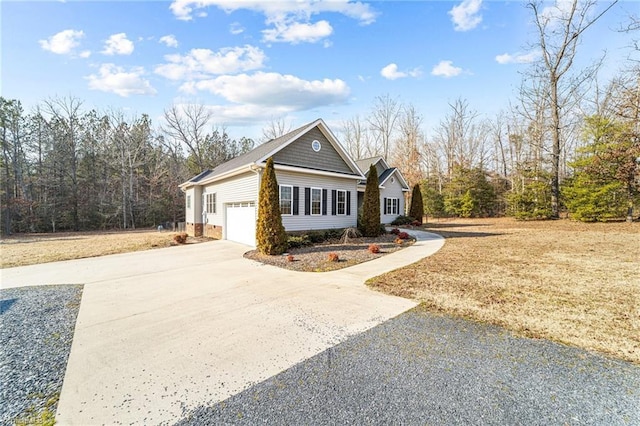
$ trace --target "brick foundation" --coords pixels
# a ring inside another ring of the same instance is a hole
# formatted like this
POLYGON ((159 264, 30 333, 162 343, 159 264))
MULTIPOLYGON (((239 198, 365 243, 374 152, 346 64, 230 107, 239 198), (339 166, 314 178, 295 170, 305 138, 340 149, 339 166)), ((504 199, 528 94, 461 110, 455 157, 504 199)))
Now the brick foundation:
POLYGON ((191 223, 187 222, 186 225, 185 230, 188 235, 197 237, 203 235, 203 224, 201 223, 191 223))
POLYGON ((222 227, 217 225, 211 225, 207 224, 204 231, 204 236, 211 238, 218 239, 222 239, 222 227))

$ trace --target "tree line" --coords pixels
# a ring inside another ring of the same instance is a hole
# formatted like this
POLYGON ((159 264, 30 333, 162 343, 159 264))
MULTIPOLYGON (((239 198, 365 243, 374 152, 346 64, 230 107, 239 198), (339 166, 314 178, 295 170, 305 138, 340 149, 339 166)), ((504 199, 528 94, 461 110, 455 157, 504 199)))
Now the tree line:
MULTIPOLYGON (((471 217, 509 215, 524 219, 541 219, 558 218, 564 212, 576 219, 590 221, 638 217, 633 208, 639 205, 640 169, 640 63, 637 56, 640 51, 637 41, 630 46, 628 58, 612 80, 602 84, 597 77, 603 57, 586 68, 578 69, 575 64, 582 36, 615 2, 598 11, 596 1, 571 0, 553 12, 544 9, 539 1, 527 2, 538 36, 530 49, 541 57, 525 71, 517 94, 507 107, 493 118, 484 117, 462 97, 450 102, 445 116, 428 135, 423 129, 423 117, 415 107, 389 95, 377 96, 367 117, 356 116, 343 121, 341 132, 343 141, 351 154, 357 158, 380 155, 400 168, 411 185, 420 184, 425 211, 428 215, 471 217)), ((619 30, 638 35, 640 31, 637 17, 630 17, 629 24, 619 30)))
POLYGON ((120 111, 83 110, 81 101, 73 97, 49 99, 27 114, 19 101, 0 97, 0 131, 2 154, 0 160, 2 233, 6 235, 16 232, 51 232, 73 230, 135 229, 184 220, 184 197, 177 185, 206 168, 212 168, 252 148, 254 144, 250 139, 231 140, 225 129, 210 127, 211 115, 203 106, 193 106, 180 110, 175 106, 165 111, 165 126, 155 130, 148 115, 127 117, 120 111))

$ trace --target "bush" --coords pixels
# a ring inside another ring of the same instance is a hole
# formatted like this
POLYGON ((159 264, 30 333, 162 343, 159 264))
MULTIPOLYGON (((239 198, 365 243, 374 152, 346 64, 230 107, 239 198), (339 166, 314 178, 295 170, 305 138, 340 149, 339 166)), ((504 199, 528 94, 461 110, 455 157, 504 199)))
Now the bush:
POLYGON ((398 235, 401 231, 397 228, 393 228, 390 232, 391 234, 398 235))
POLYGON ((406 232, 401 232, 397 234, 397 238, 404 240, 406 240, 410 238, 410 235, 406 232))
POLYGON ((310 240, 308 235, 304 234, 302 235, 292 235, 288 236, 287 243, 288 249, 304 247, 313 244, 310 240))
POLYGON ((391 225, 398 226, 411 224, 415 219, 411 217, 402 215, 399 215, 392 223, 391 221, 391 225))
POLYGON ((371 244, 368 246, 368 250, 370 253, 377 254, 380 252, 380 249, 379 245, 375 244, 371 244))
POLYGON ((396 244, 401 245, 404 243, 404 240, 400 238, 396 238, 395 241, 396 244))
POLYGON ((328 254, 328 261, 333 262, 337 262, 339 261, 339 257, 337 253, 333 252, 332 252, 328 254))
POLYGON ((181 244, 185 244, 187 240, 188 236, 188 234, 186 233, 181 233, 174 235, 174 237, 173 238, 176 243, 181 244))
POLYGON ((287 254, 287 261, 289 262, 293 262, 295 260, 294 257, 294 256, 289 254, 288 256, 287 254))
POLYGON ((359 238, 363 236, 362 235, 360 231, 356 228, 346 228, 343 232, 341 237, 340 239, 343 244, 345 244, 351 239, 359 238))
POLYGON ((410 224, 413 226, 421 226, 422 224, 422 222, 420 221, 416 221, 418 220, 414 221, 410 224))
POLYGON ((409 216, 413 218, 421 224, 422 224, 422 220, 424 215, 424 210, 422 193, 419 184, 416 184, 413 189, 410 208, 409 212, 409 216))
POLYGON ((368 174, 367 179, 363 203, 362 210, 361 229, 364 236, 369 237, 376 237, 380 235, 380 200, 379 183, 377 171, 374 165, 371 164, 368 174))
POLYGON ((256 231, 257 247, 261 253, 269 255, 280 255, 287 249, 287 236, 282 221, 279 203, 279 189, 272 158, 268 158, 266 166, 263 174, 259 194, 259 212, 256 231))

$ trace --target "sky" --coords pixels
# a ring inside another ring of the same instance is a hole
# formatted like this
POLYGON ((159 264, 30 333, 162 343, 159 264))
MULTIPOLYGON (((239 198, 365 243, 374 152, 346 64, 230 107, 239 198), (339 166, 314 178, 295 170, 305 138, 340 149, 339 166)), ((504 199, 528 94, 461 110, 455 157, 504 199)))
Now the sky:
MULTIPOLYGON (((388 1, 366 2, 342 0, 327 1, 225 0, 126 1, 5 1, 0 2, 1 39, 0 96, 20 100, 27 111, 48 98, 72 96, 83 101, 84 109, 121 110, 127 115, 148 114, 156 125, 162 122, 163 111, 175 104, 202 103, 213 113, 215 126, 225 126, 231 137, 261 138, 263 127, 272 120, 282 119, 296 127, 322 117, 337 134, 343 120, 369 114, 376 97, 386 95, 413 106, 422 116, 426 135, 448 113, 448 104, 459 98, 467 100, 470 108, 489 118, 508 106, 521 83, 522 72, 541 57, 531 45, 536 39, 531 12, 522 1, 388 1)), ((584 35, 575 66, 584 67, 607 51, 600 79, 613 76, 629 54, 630 35, 616 31, 630 14, 640 14, 640 1, 626 0, 618 3, 584 35)))

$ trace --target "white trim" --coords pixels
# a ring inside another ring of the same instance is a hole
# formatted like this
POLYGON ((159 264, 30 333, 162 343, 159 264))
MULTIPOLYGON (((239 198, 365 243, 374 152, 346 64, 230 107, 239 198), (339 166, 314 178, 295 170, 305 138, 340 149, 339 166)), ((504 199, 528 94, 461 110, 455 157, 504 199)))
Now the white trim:
POLYGON ((214 176, 197 182, 192 182, 188 181, 184 183, 178 186, 182 188, 187 188, 191 186, 202 186, 230 177, 243 173, 247 171, 251 170, 255 163, 249 163, 242 166, 219 175, 214 176))
POLYGON ((315 187, 310 187, 310 198, 309 202, 310 214, 312 216, 322 216, 323 199, 322 194, 323 188, 315 187), (317 189, 320 193, 320 198, 319 213, 313 213, 313 191, 317 189))
MULTIPOLYGON (((333 172, 317 170, 310 169, 299 167, 280 165, 274 164, 274 169, 277 170, 296 172, 301 173, 318 175, 351 179, 358 180, 362 180, 363 176, 350 175, 337 172, 333 172)), ((264 163, 260 166, 264 167, 264 163)))
POLYGON ((217 192, 213 192, 211 193, 205 193, 206 199, 205 210, 207 214, 217 214, 217 192), (210 197, 212 200, 211 204, 212 204, 213 209, 212 207, 211 212, 209 208, 210 201, 210 197))
POLYGON ((345 190, 337 189, 336 192, 336 215, 341 216, 346 216, 347 212, 347 191, 345 190), (343 204, 344 212, 342 213, 339 212, 339 196, 340 192, 344 194, 344 199, 343 204))
POLYGON ((384 199, 387 203, 385 203, 384 210, 384 215, 399 215, 400 213, 400 198, 396 197, 385 197, 384 199), (390 201, 391 207, 390 205, 390 210, 387 209, 387 205, 390 201), (395 213, 394 210, 394 205, 393 201, 396 201, 395 205, 396 209, 395 213))
POLYGON ((383 188, 383 186, 387 180, 395 174, 397 173, 397 176, 403 185, 403 186, 402 190, 406 192, 407 191, 409 191, 409 189, 404 189, 406 188, 404 187, 409 188, 408 184, 397 167, 392 173, 387 176, 383 182, 380 182, 380 188, 383 188))
POLYGON ((279 184, 279 205, 280 207, 281 197, 281 190, 284 186, 290 189, 290 213, 282 213, 281 211, 281 216, 293 216, 293 185, 285 184, 279 184))

